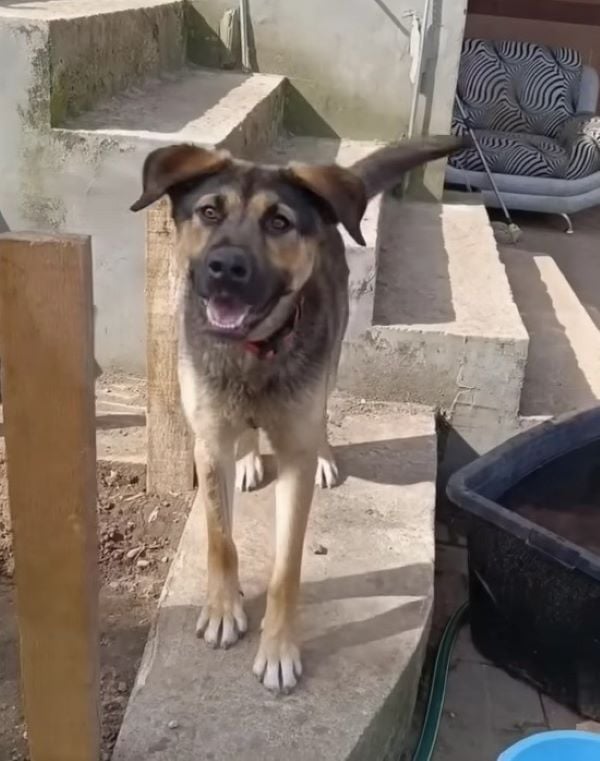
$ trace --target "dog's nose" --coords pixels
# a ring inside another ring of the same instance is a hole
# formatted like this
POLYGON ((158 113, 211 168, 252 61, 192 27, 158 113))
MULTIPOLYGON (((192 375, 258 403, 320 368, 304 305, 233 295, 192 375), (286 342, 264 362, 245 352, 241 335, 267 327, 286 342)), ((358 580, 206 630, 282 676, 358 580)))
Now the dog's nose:
POLYGON ((239 285, 243 285, 249 282, 252 272, 252 263, 251 258, 244 249, 237 247, 221 247, 212 251, 207 258, 207 263, 208 275, 211 280, 221 282, 223 285, 229 283, 239 285))

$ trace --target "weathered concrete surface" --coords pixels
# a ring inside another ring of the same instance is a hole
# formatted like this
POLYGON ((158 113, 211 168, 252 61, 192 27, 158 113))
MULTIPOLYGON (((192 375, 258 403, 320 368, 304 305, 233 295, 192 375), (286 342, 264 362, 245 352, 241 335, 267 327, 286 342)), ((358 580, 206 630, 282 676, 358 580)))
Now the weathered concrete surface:
POLYGON ((384 405, 361 405, 343 400, 336 404, 331 428, 345 482, 336 490, 316 494, 306 547, 301 605, 305 674, 294 695, 280 699, 270 696, 251 674, 272 557, 273 487, 243 497, 235 512, 235 532, 239 546, 241 578, 250 622, 250 634, 229 652, 210 650, 193 635, 204 586, 205 545, 203 516, 192 512, 161 600, 156 626, 150 637, 114 755, 114 761, 227 759, 272 761, 306 759, 369 761, 398 758, 411 717, 431 615, 434 559, 433 516, 436 447, 432 413, 384 405), (328 554, 315 554, 316 544, 324 546, 328 554))
POLYGON ((434 405, 447 419, 452 428, 442 467, 442 473, 499 443, 515 430, 529 340, 512 296, 484 207, 469 196, 450 195, 444 204, 385 199, 378 250, 373 326, 357 339, 346 343, 339 378, 340 388, 370 398, 416 402, 434 405))
POLYGON ((229 72, 217 72, 195 68, 184 68, 173 74, 147 81, 143 87, 116 96, 97 108, 67 123, 65 131, 72 131, 80 134, 103 135, 119 138, 144 139, 160 142, 189 142, 206 145, 226 145, 233 152, 247 157, 264 148, 278 133, 283 113, 283 77, 264 75, 251 75, 229 72))
MULTIPOLYGON (((288 123, 295 134, 337 135, 359 139, 394 139, 406 133, 413 89, 409 74, 411 67, 409 44, 411 20, 406 14, 411 10, 422 11, 422 3, 400 0, 354 3, 349 13, 347 0, 305 0, 293 3, 288 0, 253 0, 249 3, 252 51, 258 71, 282 74, 292 81, 294 96, 290 103, 288 123)), ((433 24, 428 36, 424 59, 425 76, 422 83, 421 114, 418 122, 426 129, 448 131, 466 12, 466 0, 434 4, 433 24)), ((232 4, 227 0, 192 0, 191 5, 215 35, 221 16, 232 4)))
POLYGON ((530 338, 530 346, 521 400, 520 413, 525 416, 555 415, 588 407, 597 403, 600 396, 600 332, 552 257, 505 246, 502 253, 512 290, 530 338))
POLYGON ((48 44, 39 63, 48 67, 51 120, 54 126, 60 125, 64 119, 94 106, 101 98, 110 96, 149 77, 180 67, 185 63, 185 35, 183 5, 179 0, 106 0, 98 13, 98 4, 84 0, 51 0, 41 3, 14 3, 9 0, 1 0, 0 5, 0 23, 9 19, 24 25, 37 24, 47 32, 48 44))
MULTIPOLYGON (((166 141, 190 140, 205 144, 226 146, 239 155, 250 157, 262 149, 278 131, 283 117, 284 81, 281 77, 184 70, 146 83, 144 87, 107 101, 95 111, 69 123, 71 129, 51 129, 51 90, 49 60, 51 19, 34 20, 0 17, 0 111, 3 115, 3 139, 0 148, 0 171, 4 180, 0 189, 0 211, 10 229, 66 230, 93 236, 95 301, 97 309, 96 330, 96 357, 101 366, 142 373, 145 367, 144 284, 144 214, 133 215, 128 208, 140 193, 142 163, 148 152, 166 141)), ((62 14, 65 4, 43 3, 50 8, 60 6, 62 14)), ((164 6, 151 1, 150 6, 160 9, 164 6)), ((71 10, 77 3, 65 3, 71 10)))

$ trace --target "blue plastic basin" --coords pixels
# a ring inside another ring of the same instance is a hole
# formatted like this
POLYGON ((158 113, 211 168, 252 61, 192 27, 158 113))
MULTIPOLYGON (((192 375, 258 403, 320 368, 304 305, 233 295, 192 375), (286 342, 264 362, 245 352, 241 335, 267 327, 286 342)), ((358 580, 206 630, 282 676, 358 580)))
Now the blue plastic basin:
POLYGON ((600 735, 585 732, 573 731, 555 731, 537 734, 521 741, 502 753, 497 761, 600 761, 600 735))

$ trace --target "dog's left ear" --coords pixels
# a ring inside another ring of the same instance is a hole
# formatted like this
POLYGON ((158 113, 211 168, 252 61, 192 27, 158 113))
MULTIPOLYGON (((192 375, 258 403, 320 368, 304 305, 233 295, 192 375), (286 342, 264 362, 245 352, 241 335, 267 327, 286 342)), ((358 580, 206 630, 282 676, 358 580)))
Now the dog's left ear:
POLYGON ((231 162, 231 155, 226 151, 214 151, 191 145, 182 144, 168 146, 154 150, 146 158, 143 168, 143 192, 139 199, 130 207, 133 212, 142 210, 156 201, 175 187, 191 180, 216 173, 220 171, 231 162))
POLYGON ((288 167, 292 180, 307 189, 322 200, 332 211, 337 221, 341 223, 356 242, 362 245, 366 245, 360 228, 360 224, 366 208, 367 200, 366 192, 362 180, 355 174, 337 165, 313 165, 297 163, 291 163, 288 167))

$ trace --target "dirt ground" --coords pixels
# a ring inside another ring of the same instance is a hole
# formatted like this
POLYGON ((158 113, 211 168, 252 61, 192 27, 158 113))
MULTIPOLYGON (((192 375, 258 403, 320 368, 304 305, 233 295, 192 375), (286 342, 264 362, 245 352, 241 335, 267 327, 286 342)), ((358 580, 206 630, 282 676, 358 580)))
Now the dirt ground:
MULTIPOLYGON (((98 486, 99 552, 101 583, 100 607, 101 627, 101 692, 103 719, 102 761, 109 760, 144 647, 148 631, 170 562, 175 552, 190 504, 190 497, 173 496, 166 499, 145 493, 145 467, 138 464, 120 464, 101 463, 98 467, 98 486)), ((5 761, 28 761, 26 731, 20 706, 19 685, 18 637, 15 614, 14 563, 11 548, 5 458, 0 452, 0 760, 5 761)))

